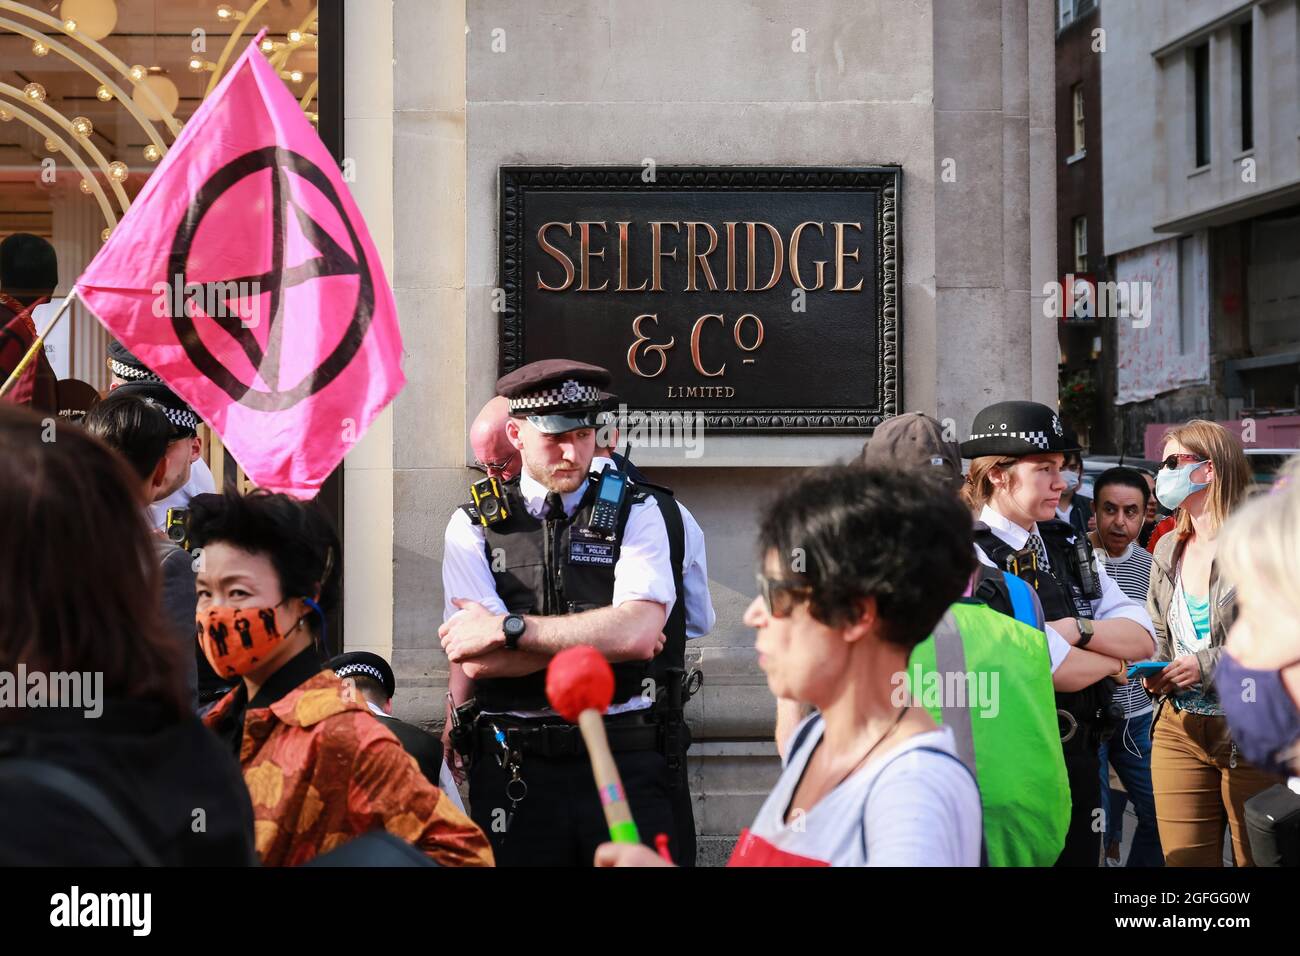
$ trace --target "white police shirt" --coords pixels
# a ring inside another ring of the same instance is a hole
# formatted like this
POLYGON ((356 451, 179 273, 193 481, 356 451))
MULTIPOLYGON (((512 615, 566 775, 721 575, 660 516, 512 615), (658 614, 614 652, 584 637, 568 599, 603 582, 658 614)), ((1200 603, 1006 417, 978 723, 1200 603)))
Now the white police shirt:
MULTIPOLYGON (((681 513, 684 533, 683 587, 685 594, 685 618, 686 636, 688 640, 704 636, 712 630, 717 619, 711 600, 707 568, 706 545, 703 532, 697 521, 681 501, 674 499, 681 513)), ((593 474, 598 474, 608 465, 616 468, 616 463, 609 457, 595 456, 590 469, 593 474)))
MULTIPOLYGON (((1094 620, 1125 618, 1141 625, 1147 632, 1152 642, 1151 654, 1155 654, 1154 626, 1144 607, 1126 595, 1106 572, 1101 562, 1094 552, 1093 567, 1101 586, 1101 597, 1090 602, 1094 620)), ((1018 551, 1025 547, 1031 534, 1041 534, 1036 523, 1028 531, 1005 517, 990 506, 985 504, 977 520, 987 525, 994 535, 1018 551)), ((1051 626, 1046 626, 1053 673, 1065 658, 1070 646, 1051 626)), ((977 555, 981 562, 991 567, 996 567, 995 563, 976 545, 977 555)))
MULTIPOLYGON (((633 600, 651 601, 665 606, 665 619, 671 614, 676 598, 666 528, 656 500, 651 496, 631 506, 614 571, 615 579, 611 606, 616 607, 633 600)), ((486 552, 484 526, 470 519, 463 509, 456 508, 445 530, 442 574, 444 594, 444 623, 460 612, 451 601, 458 598, 476 601, 494 614, 507 614, 508 610, 498 595, 486 552)), ((529 514, 538 518, 544 514, 547 489, 533 478, 525 467, 520 476, 519 488, 529 514)), ((608 708, 608 715, 647 709, 652 701, 638 695, 608 708)), ((586 491, 586 484, 561 496, 566 515, 572 515, 586 491)), ((512 716, 527 717, 554 716, 555 712, 549 708, 538 711, 508 711, 512 716)))

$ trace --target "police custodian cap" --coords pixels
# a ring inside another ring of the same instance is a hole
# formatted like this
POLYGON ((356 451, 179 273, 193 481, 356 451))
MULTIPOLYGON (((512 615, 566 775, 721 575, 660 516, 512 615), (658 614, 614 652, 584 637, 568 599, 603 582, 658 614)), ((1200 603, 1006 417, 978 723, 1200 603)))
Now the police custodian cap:
POLYGON ((162 382, 154 380, 140 380, 123 384, 113 391, 111 395, 128 395, 136 397, 161 410, 173 426, 179 430, 194 435, 201 420, 194 410, 162 382))
POLYGON ((1046 405, 1028 401, 1007 401, 988 406, 977 414, 972 425, 970 439, 961 445, 961 456, 970 459, 986 456, 1003 456, 1014 457, 1053 452, 1065 452, 1081 450, 1076 437, 1067 434, 1058 415, 1046 405))
POLYGON ((387 697, 392 698, 395 692, 395 678, 390 665, 384 658, 371 652, 358 651, 343 654, 331 659, 327 665, 339 679, 350 676, 367 676, 382 686, 387 697))
POLYGON ((162 381, 159 377, 146 366, 118 341, 114 339, 109 341, 107 348, 107 363, 111 372, 118 377, 130 381, 162 381))
POLYGON ((566 359, 548 359, 530 363, 498 379, 496 384, 497 394, 508 399, 510 416, 526 419, 540 431, 547 434, 558 434, 576 429, 598 427, 597 417, 613 397, 604 391, 613 378, 603 367, 566 359))

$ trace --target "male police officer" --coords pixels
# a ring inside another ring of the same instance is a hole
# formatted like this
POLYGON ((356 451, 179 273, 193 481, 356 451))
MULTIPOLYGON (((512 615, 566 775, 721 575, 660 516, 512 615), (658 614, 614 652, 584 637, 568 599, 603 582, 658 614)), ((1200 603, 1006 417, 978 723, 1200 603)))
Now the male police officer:
MULTIPOLYGON (((166 529, 167 511, 173 509, 185 509, 192 498, 200 494, 216 492, 214 478, 208 466, 201 456, 202 442, 196 431, 191 441, 190 473, 186 483, 166 497, 150 505, 150 511, 155 527, 161 530, 166 529)), ((113 391, 125 384, 140 382, 152 382, 161 383, 161 378, 145 365, 117 340, 110 338, 106 351, 107 364, 110 374, 109 392, 113 391)))
POLYGON ((490 512, 466 505, 453 514, 446 531, 443 573, 446 619, 438 633, 452 666, 451 691, 458 702, 475 697, 477 714, 461 716, 462 731, 452 735, 468 753, 471 814, 492 841, 498 865, 590 865, 596 847, 609 838, 601 804, 579 731, 548 708, 544 672, 553 654, 581 643, 598 648, 614 666, 615 694, 606 722, 608 736, 638 830, 648 843, 662 832, 675 844, 669 770, 660 731, 648 712, 654 699, 651 663, 667 642, 684 642, 683 613, 673 614, 676 599, 668 536, 656 497, 611 471, 602 480, 590 475, 598 413, 608 399, 609 372, 596 366, 565 360, 546 360, 525 366, 497 381, 497 392, 510 400, 509 437, 524 459, 521 475, 503 486, 502 501, 490 512))

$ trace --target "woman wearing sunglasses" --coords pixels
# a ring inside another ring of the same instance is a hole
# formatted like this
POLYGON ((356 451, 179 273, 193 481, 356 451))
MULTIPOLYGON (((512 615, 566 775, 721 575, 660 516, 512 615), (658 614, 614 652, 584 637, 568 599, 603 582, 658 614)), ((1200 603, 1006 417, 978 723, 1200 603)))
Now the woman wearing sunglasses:
MULTIPOLYGON (((912 648, 926 639, 949 606, 960 597, 975 566, 970 539, 970 517, 950 493, 924 476, 857 467, 823 469, 784 492, 768 507, 760 529, 758 595, 745 612, 745 623, 756 629, 759 663, 775 696, 817 708, 797 727, 786 750, 784 771, 751 826, 741 833, 729 866, 975 866, 980 863, 982 824, 979 794, 973 777, 957 756, 950 729, 938 728, 923 707, 913 706, 904 686, 912 648)), ((667 865, 650 849, 637 845, 606 843, 597 850, 597 866, 667 865)))
POLYGON ((1158 697, 1153 724, 1152 773, 1158 828, 1167 866, 1222 866, 1224 823, 1230 825, 1236 866, 1252 866, 1244 813, 1244 801, 1279 780, 1249 763, 1231 739, 1215 678, 1223 644, 1236 616, 1235 590, 1220 576, 1216 560, 1217 536, 1226 518, 1244 499, 1251 477, 1243 450, 1235 437, 1216 423, 1196 419, 1167 431, 1155 493, 1164 507, 1180 509, 1175 530, 1161 538, 1154 552, 1147 606, 1156 629, 1158 648, 1155 660, 1171 662, 1161 673, 1144 681, 1148 690, 1158 697))

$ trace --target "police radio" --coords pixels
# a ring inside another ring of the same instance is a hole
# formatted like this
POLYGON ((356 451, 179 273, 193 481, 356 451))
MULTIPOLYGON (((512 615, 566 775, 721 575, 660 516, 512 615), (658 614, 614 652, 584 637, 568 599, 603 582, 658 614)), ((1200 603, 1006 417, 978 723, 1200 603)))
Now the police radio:
POLYGON ((1084 596, 1090 600, 1099 599, 1102 595, 1102 590, 1098 576, 1094 573, 1093 556, 1091 546, 1084 535, 1076 535, 1074 540, 1075 562, 1084 596))
POLYGON ((501 490, 500 484, 496 478, 489 476, 472 483, 470 487, 471 496, 481 524, 486 527, 504 520, 509 517, 506 497, 501 490))
POLYGON ((600 475, 596 499, 592 514, 587 526, 590 531, 598 533, 612 539, 615 533, 622 503, 626 493, 627 483, 625 476, 613 467, 607 465, 600 475))

